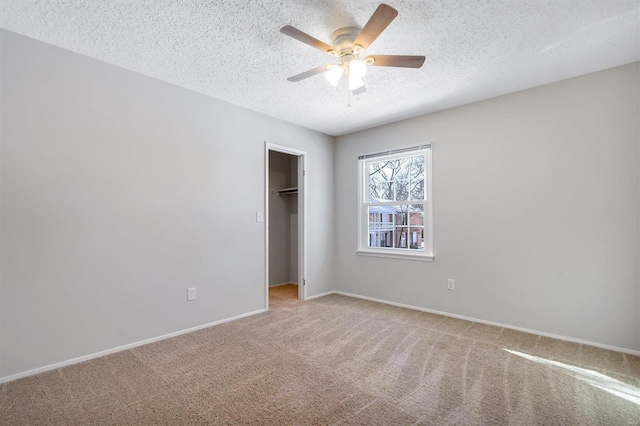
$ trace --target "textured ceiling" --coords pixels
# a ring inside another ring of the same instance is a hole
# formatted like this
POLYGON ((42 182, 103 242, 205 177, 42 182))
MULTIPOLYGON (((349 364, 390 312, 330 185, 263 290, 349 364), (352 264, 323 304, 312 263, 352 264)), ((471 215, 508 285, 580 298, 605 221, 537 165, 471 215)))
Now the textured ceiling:
POLYGON ((285 120, 332 135, 338 135, 636 61, 640 59, 639 0, 388 0, 388 4, 399 10, 399 15, 365 53, 424 55, 427 59, 422 69, 370 67, 365 78, 367 92, 352 98, 349 108, 346 83, 334 88, 320 75, 295 83, 287 82, 288 77, 332 61, 330 56, 280 33, 279 28, 288 24, 328 43, 332 32, 343 26, 363 26, 377 7, 378 1, 348 0, 194 0, 0 0, 0 27, 285 120))

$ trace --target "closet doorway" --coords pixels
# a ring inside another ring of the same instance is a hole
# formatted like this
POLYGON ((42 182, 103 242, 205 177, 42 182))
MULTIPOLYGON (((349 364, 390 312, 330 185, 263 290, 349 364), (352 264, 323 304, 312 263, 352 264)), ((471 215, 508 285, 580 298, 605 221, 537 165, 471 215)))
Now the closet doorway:
POLYGON ((284 286, 300 299, 305 299, 306 295, 305 269, 306 265, 305 247, 306 235, 305 217, 306 209, 305 173, 306 165, 306 152, 267 142, 265 150, 265 215, 266 295, 265 308, 269 310, 269 289, 278 286, 284 286))

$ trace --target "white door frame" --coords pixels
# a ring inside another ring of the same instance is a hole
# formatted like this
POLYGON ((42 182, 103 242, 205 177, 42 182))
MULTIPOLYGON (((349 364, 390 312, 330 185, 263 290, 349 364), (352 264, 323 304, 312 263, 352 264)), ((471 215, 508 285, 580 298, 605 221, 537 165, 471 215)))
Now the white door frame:
POLYGON ((269 199, 270 195, 269 182, 269 151, 274 151, 292 155, 298 157, 298 299, 306 300, 306 236, 307 232, 306 223, 306 209, 307 205, 306 188, 306 161, 307 155, 305 151, 300 150, 289 147, 268 142, 265 142, 265 211, 264 215, 265 219, 265 309, 269 310, 269 199))

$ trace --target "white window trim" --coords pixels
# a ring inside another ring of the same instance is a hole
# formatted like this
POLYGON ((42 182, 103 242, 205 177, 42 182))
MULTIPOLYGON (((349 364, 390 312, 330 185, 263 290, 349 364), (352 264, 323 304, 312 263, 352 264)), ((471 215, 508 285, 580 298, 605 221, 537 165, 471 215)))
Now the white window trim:
POLYGON ((401 149, 392 151, 387 154, 376 155, 375 157, 367 156, 358 159, 358 204, 357 208, 358 216, 358 243, 356 253, 361 256, 367 256, 420 261, 434 261, 433 248, 433 223, 432 174, 432 156, 433 144, 431 143, 424 147, 415 147, 415 149, 401 149), (424 224, 428 231, 429 238, 425 247, 424 251, 417 251, 403 250, 391 248, 375 248, 369 247, 365 237, 369 235, 366 229, 368 222, 368 209, 364 209, 365 199, 365 182, 368 186, 368 181, 365 168, 366 161, 370 158, 390 159, 405 157, 415 151, 421 151, 425 150, 426 164, 426 205, 425 212, 428 217, 424 224), (392 153, 397 150, 399 153, 392 153))

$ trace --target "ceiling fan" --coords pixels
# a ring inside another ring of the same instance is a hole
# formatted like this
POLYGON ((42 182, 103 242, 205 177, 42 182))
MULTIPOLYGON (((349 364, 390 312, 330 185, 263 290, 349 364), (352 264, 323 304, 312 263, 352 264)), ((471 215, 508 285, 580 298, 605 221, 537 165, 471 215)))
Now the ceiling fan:
POLYGON ((364 59, 360 58, 361 53, 368 48, 395 18, 398 14, 397 10, 387 4, 380 4, 362 30, 354 27, 345 27, 337 30, 331 35, 332 45, 323 42, 289 25, 282 27, 280 32, 302 42, 327 53, 339 59, 340 63, 329 63, 288 78, 292 82, 297 82, 315 75, 322 73, 332 85, 337 86, 345 70, 349 77, 349 90, 356 95, 366 91, 363 79, 368 66, 400 67, 409 68, 420 68, 425 60, 425 56, 387 55, 368 55, 364 59))

